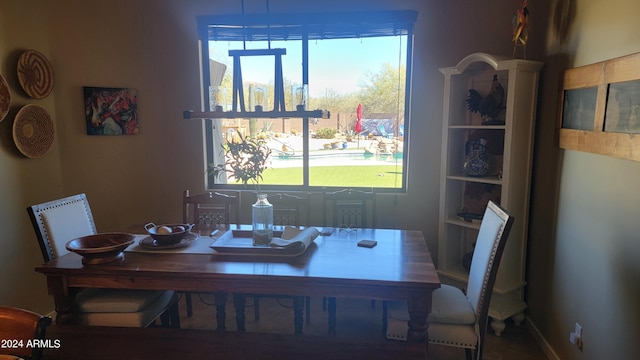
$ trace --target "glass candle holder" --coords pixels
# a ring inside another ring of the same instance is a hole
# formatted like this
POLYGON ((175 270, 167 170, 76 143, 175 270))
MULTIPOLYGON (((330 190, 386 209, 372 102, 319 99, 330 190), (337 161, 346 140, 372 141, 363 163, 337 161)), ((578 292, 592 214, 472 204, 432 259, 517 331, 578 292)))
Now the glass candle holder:
POLYGON ((299 111, 303 111, 307 110, 307 105, 309 97, 308 88, 308 84, 304 84, 304 85, 299 86, 294 89, 294 102, 296 105, 296 110, 299 111))
POLYGON ((224 111, 224 106, 226 102, 226 90, 219 86, 211 86, 211 109, 217 112, 221 112, 224 111))
POLYGON ((253 107, 257 113, 263 111, 266 105, 267 95, 267 90, 266 86, 256 85, 254 84, 250 86, 250 106, 254 106, 253 107))

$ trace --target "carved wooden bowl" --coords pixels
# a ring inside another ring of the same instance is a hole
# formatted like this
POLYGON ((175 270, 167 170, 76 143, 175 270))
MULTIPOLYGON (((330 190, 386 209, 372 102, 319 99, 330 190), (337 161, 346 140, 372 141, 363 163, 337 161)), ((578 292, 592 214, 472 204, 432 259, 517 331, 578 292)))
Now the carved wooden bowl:
POLYGON ((152 223, 149 223, 144 226, 148 233, 154 240, 157 244, 164 245, 178 244, 189 232, 194 225, 192 224, 170 224, 156 225, 152 223), (165 232, 161 231, 165 227, 165 232))
POLYGON ((135 235, 126 233, 100 233, 98 234, 90 235, 74 239, 66 243, 66 249, 83 256, 82 260, 83 264, 98 264, 121 260, 124 258, 122 251, 135 241, 135 235))

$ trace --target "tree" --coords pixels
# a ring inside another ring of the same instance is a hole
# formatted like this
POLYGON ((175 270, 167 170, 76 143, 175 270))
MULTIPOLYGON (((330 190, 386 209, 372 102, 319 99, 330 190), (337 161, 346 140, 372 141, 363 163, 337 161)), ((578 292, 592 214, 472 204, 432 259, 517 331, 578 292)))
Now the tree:
POLYGON ((340 105, 343 100, 343 95, 339 94, 336 90, 332 89, 326 89, 324 95, 320 96, 319 98, 311 99, 310 105, 312 105, 312 108, 329 109, 334 112, 339 111, 340 105))
POLYGON ((359 95, 362 104, 367 113, 398 113, 401 119, 404 113, 405 87, 406 69, 403 65, 398 69, 388 63, 384 63, 379 72, 375 73, 368 72, 365 79, 360 85, 359 95))

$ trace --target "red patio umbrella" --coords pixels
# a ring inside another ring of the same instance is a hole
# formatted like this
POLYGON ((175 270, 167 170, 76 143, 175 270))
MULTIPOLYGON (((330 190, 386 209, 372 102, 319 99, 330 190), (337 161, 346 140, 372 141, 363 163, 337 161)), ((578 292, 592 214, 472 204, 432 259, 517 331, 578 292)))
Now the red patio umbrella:
POLYGON ((355 130, 356 133, 360 134, 362 131, 362 122, 361 124, 362 116, 362 106, 363 105, 359 104, 356 111, 357 119, 354 130, 355 130))
POLYGON ((356 114, 357 116, 357 121, 356 121, 354 129, 357 134, 358 142, 357 148, 358 147, 359 149, 359 144, 360 134, 362 131, 362 121, 361 123, 362 117, 362 106, 360 103, 357 108, 356 114))

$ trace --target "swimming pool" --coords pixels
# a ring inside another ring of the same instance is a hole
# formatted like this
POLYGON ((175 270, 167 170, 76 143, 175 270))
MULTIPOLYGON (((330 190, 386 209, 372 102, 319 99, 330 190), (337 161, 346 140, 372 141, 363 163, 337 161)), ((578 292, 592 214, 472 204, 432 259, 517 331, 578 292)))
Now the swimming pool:
MULTIPOLYGON (((377 165, 402 165, 403 161, 402 157, 402 153, 388 154, 367 154, 361 150, 337 150, 333 151, 314 151, 309 154, 310 166, 354 166, 377 165)), ((285 155, 272 155, 271 164, 272 168, 299 167, 303 167, 303 162, 302 155, 287 156, 285 155)))

